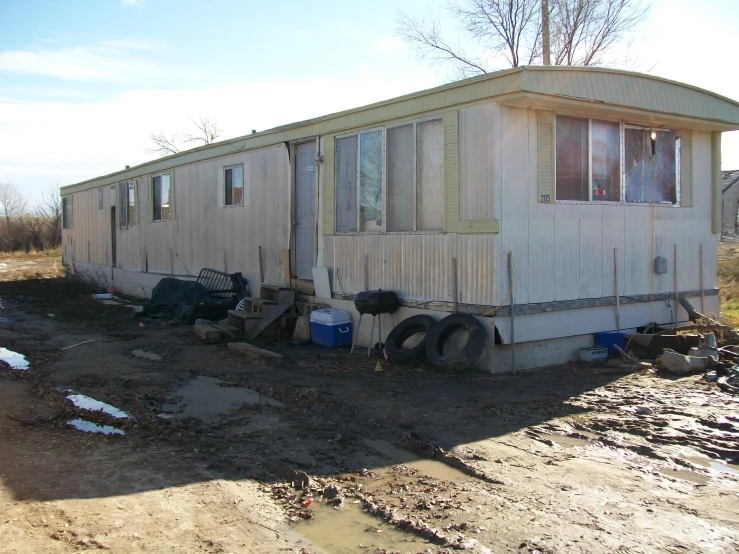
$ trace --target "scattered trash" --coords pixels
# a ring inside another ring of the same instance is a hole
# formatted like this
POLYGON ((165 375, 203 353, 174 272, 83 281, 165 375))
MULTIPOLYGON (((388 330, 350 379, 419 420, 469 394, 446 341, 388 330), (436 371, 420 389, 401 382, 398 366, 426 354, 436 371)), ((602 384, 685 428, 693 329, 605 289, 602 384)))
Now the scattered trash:
POLYGON ((638 415, 650 415, 654 413, 653 409, 646 406, 639 406, 635 408, 634 413, 638 415))
POLYGON ((27 370, 30 364, 23 355, 16 352, 11 351, 3 347, 0 347, 0 361, 6 362, 12 369, 21 370, 27 370))
POLYGON ((661 364, 663 368, 675 374, 681 375, 706 370, 708 366, 710 358, 706 357, 700 357, 684 355, 669 349, 664 349, 661 359, 661 364))
POLYGON ((80 431, 94 433, 98 433, 108 435, 125 435, 124 431, 111 426, 105 425, 102 426, 82 419, 67 420, 67 424, 75 428, 80 431))
POLYGON ((109 299, 113 299, 114 295, 111 293, 102 293, 98 294, 92 294, 92 298, 98 300, 109 299))
POLYGON ((146 324, 142 322, 138 322, 137 326, 140 328, 145 328, 146 326, 146 324))
POLYGON ((378 360, 375 366, 374 371, 377 372, 383 372, 385 369, 382 365, 380 361, 378 360))
POLYGON ((136 349, 130 352, 134 357, 151 361, 160 362, 162 361, 162 357, 160 355, 141 349, 136 349))
POLYGON ((71 401, 76 407, 89 411, 100 411, 105 413, 116 419, 125 419, 130 418, 129 414, 111 405, 82 394, 75 393, 67 396, 67 399, 71 401))
POLYGON ((78 346, 93 342, 94 340, 95 339, 92 339, 85 341, 66 347, 60 349, 60 351, 62 351, 70 349, 75 347, 78 346))
POLYGON ((55 316, 55 314, 52 314, 50 313, 46 315, 49 316, 47 317, 54 318, 55 316))
POLYGON ((578 354, 581 361, 588 362, 592 362, 604 360, 608 358, 608 349, 604 347, 594 347, 592 348, 588 348, 580 349, 578 354))

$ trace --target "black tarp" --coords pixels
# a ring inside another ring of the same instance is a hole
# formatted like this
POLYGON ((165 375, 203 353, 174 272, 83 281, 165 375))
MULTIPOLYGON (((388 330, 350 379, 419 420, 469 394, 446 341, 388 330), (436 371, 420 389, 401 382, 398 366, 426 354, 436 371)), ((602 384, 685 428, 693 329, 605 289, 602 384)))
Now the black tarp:
MULTIPOLYGON (((138 315, 142 317, 172 319, 186 325, 194 322, 196 318, 215 319, 221 319, 226 317, 228 310, 234 308, 243 294, 238 294, 228 297, 210 295, 204 286, 194 281, 185 281, 173 278, 164 278, 153 288, 151 300, 145 304, 142 312, 138 315)), ((244 286, 242 290, 247 290, 244 286)))

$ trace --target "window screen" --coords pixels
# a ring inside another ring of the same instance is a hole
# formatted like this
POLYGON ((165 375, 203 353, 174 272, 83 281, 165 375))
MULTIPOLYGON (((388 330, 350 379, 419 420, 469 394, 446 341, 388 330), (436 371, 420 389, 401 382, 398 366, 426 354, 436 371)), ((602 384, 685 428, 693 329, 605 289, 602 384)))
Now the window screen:
POLYGON ((588 166, 588 120, 562 116, 557 116, 556 121, 556 200, 588 200, 589 185, 588 166))
POLYGON ((357 154, 358 136, 336 139, 336 230, 347 232, 357 231, 357 154))
POLYGON ((373 131, 360 134, 360 177, 359 181, 360 191, 360 231, 382 231, 382 146, 383 142, 382 131, 373 131))
POLYGON ((442 120, 434 120, 417 123, 417 230, 442 230, 443 226, 444 204, 444 177, 443 154, 443 127, 442 120))
POLYGON ((388 129, 387 134, 387 180, 388 194, 387 199, 388 231, 412 231, 414 227, 414 126, 410 124, 388 129))

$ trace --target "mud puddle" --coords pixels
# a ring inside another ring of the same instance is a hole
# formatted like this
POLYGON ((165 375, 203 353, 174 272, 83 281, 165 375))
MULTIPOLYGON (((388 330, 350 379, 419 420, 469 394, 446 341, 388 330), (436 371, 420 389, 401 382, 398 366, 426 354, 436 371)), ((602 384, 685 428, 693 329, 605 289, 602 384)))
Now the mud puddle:
POLYGON ((708 477, 686 470, 655 469, 655 472, 670 478, 685 480, 699 485, 707 485, 710 479, 708 477))
POLYGON ((108 435, 125 435, 124 431, 108 425, 100 425, 81 419, 67 420, 67 424, 75 428, 80 431, 92 433, 98 433, 108 435))
POLYGON ((127 413, 111 405, 82 394, 75 393, 67 395, 67 399, 69 400, 78 408, 90 411, 100 411, 116 419, 123 419, 131 417, 127 413))
POLYGON ((359 552, 373 553, 386 551, 399 552, 425 552, 435 546, 428 541, 414 535, 402 531, 363 511, 360 504, 349 502, 340 507, 333 507, 315 501, 311 506, 312 520, 294 526, 293 530, 329 554, 349 554, 359 552))
POLYGON ((439 461, 421 458, 407 450, 396 447, 385 440, 363 439, 364 444, 391 460, 392 464, 379 470, 390 470, 394 465, 403 464, 435 479, 457 482, 471 479, 466 474, 439 461))
POLYGON ((30 364, 23 355, 16 352, 11 351, 4 347, 0 347, 0 361, 4 361, 13 369, 25 371, 29 368, 30 364))
POLYGON ((691 463, 707 469, 739 476, 739 466, 718 461, 707 458, 690 457, 685 459, 691 463))
POLYGON ((207 422, 215 420, 221 415, 239 407, 244 404, 251 405, 260 405, 283 406, 282 403, 258 392, 245 387, 231 386, 227 383, 219 379, 205 376, 198 376, 176 392, 169 403, 164 405, 162 417, 170 416, 180 418, 193 417, 207 422))

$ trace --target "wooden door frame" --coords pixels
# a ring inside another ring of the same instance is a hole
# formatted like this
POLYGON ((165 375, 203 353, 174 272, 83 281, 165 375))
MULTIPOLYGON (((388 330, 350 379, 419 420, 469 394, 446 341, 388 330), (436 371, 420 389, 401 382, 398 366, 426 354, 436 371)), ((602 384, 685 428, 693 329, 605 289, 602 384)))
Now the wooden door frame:
MULTIPOLYGON (((297 147, 304 144, 314 143, 316 155, 320 152, 320 138, 317 134, 316 136, 302 139, 289 143, 290 172, 291 178, 291 187, 290 218, 289 222, 290 230, 290 238, 289 242, 290 254, 290 279, 297 279, 296 269, 297 265, 297 239, 296 226, 294 223, 296 219, 297 197, 296 189, 297 185, 297 172, 295 166, 297 162, 297 147)), ((315 168, 314 175, 315 227, 313 261, 315 265, 318 251, 319 199, 319 163, 314 162, 315 168)))

